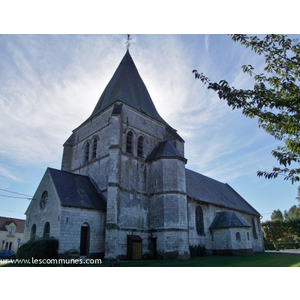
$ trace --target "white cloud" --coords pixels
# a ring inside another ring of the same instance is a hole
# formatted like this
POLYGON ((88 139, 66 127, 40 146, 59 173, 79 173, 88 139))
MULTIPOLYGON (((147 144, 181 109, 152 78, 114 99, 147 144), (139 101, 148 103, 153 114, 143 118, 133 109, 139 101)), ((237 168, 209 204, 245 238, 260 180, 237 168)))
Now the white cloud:
MULTIPOLYGON (((100 95, 99 86, 103 90, 108 81, 107 74, 114 66, 110 61, 114 56, 114 65, 120 59, 115 50, 111 53, 109 59, 105 59, 95 64, 95 52, 100 40, 89 42, 89 38, 83 41, 79 35, 79 47, 84 47, 67 59, 73 62, 67 64, 62 57, 56 59, 50 52, 57 50, 58 45, 47 44, 45 51, 49 55, 44 57, 41 52, 41 45, 46 43, 45 39, 49 38, 52 42, 56 42, 57 36, 36 36, 32 37, 16 36, 13 41, 8 41, 8 48, 10 52, 10 59, 16 69, 10 71, 9 75, 1 74, 5 83, 0 90, 0 104, 2 115, 0 120, 1 138, 0 152, 2 157, 11 159, 19 164, 47 164, 61 158, 62 145, 73 129, 82 123, 91 113, 100 95), (84 48, 88 42, 91 47, 84 48), (107 69, 108 62, 112 65, 107 69)), ((60 41, 62 48, 67 46, 62 37, 60 41)), ((0 64, 6 67, 6 61, 1 60, 0 64)), ((101 56, 101 50, 96 56, 101 56)), ((70 51, 69 47, 66 51, 70 51)))
MULTIPOLYGON (((245 88, 249 83, 249 76, 241 72, 241 64, 252 64, 258 71, 263 58, 258 58, 242 46, 232 42, 229 36, 211 35, 207 36, 201 35, 134 35, 130 52, 145 83, 159 113, 185 140, 185 155, 188 160, 187 167, 223 182, 228 182, 236 189, 252 196, 256 186, 259 191, 253 205, 260 211, 267 211, 263 204, 269 202, 266 206, 273 207, 279 191, 294 201, 297 191, 291 191, 290 186, 282 188, 277 183, 268 183, 266 188, 260 187, 266 182, 255 177, 257 169, 268 170, 276 163, 269 152, 276 147, 276 142, 261 130, 257 130, 257 121, 248 119, 238 111, 232 111, 225 102, 220 100, 215 92, 208 90, 199 80, 195 80, 192 70, 196 68, 214 81, 225 79, 237 88, 245 88), (253 181, 254 185, 249 184, 249 177, 253 181), (263 191, 265 200, 261 201, 263 191)), ((64 143, 73 129, 80 125, 92 112, 100 96, 113 74, 126 51, 125 45, 126 35, 75 35, 69 36, 49 35, 15 35, 11 36, 0 36, 0 157, 1 165, 0 172, 2 188, 32 194, 48 166, 59 168, 64 143)))
MULTIPOLYGON (((108 36, 18 36, 8 41, 9 59, 14 63, 15 69, 10 70, 9 76, 5 77, 5 88, 0 88, 0 106, 3 113, 0 122, 1 135, 0 156, 14 160, 18 164, 60 164, 62 145, 70 135, 72 130, 81 124, 91 113, 104 89, 125 53, 125 37, 108 36)), ((136 35, 132 42, 131 53, 139 71, 160 114, 186 141, 186 155, 190 165, 195 166, 199 172, 216 172, 216 168, 226 169, 221 160, 233 155, 243 156, 243 147, 249 143, 250 135, 246 136, 245 131, 249 125, 240 112, 232 112, 224 101, 220 101, 215 93, 209 90, 199 81, 195 79, 191 71, 199 66, 193 64, 197 61, 203 71, 209 70, 209 74, 220 73, 221 67, 213 54, 216 41, 215 37, 205 36, 183 36, 199 51, 192 51, 189 44, 183 41, 182 36, 172 35, 136 35)), ((246 84, 240 73, 235 78, 234 83, 246 84)), ((221 36, 220 43, 228 43, 229 38, 221 36)), ((232 61, 229 49, 224 55, 232 61)), ((7 66, 6 62, 1 60, 1 65, 7 66)), ((236 49, 232 56, 239 55, 236 49)))
POLYGON ((13 172, 6 168, 2 166, 0 166, 0 176, 2 176, 6 178, 10 179, 14 181, 21 182, 22 180, 13 174, 13 172))

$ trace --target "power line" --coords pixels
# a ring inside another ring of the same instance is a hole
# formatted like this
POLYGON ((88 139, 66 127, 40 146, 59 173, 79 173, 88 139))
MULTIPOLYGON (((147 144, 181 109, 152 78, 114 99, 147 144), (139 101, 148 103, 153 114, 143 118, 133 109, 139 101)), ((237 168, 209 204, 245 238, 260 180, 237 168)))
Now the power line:
POLYGON ((20 197, 16 196, 4 195, 0 194, 1 197, 16 198, 21 199, 25 199, 30 200, 33 198, 27 197, 20 197))
POLYGON ((3 189, 0 188, 1 191, 5 191, 6 192, 20 195, 25 196, 32 198, 32 196, 26 194, 18 193, 20 192, 15 192, 3 189))

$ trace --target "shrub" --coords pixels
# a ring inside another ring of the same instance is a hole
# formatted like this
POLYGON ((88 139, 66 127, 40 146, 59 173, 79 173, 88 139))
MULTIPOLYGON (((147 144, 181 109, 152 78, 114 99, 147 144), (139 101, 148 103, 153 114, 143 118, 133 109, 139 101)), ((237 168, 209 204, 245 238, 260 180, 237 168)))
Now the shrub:
POLYGON ((29 259, 33 258, 38 259, 49 259, 58 258, 58 250, 59 242, 57 239, 53 238, 49 237, 51 238, 43 238, 35 240, 31 240, 24 244, 20 246, 17 252, 17 257, 20 259, 29 259))
POLYGON ((197 257, 206 256, 206 247, 199 244, 199 245, 192 246, 191 244, 189 247, 191 257, 197 257))
POLYGON ((264 246, 265 244, 265 250, 276 250, 276 249, 273 243, 271 242, 265 242, 264 246))
POLYGON ((71 249, 67 251, 64 254, 65 258, 70 259, 75 258, 75 259, 80 257, 80 255, 79 251, 78 251, 75 249, 71 249))
MULTIPOLYGON (((282 243, 278 243, 278 250, 283 249, 299 249, 299 243, 297 242, 289 242, 291 243, 285 242, 280 242, 282 243)), ((265 250, 276 250, 275 245, 273 243, 269 242, 265 242, 265 250)))

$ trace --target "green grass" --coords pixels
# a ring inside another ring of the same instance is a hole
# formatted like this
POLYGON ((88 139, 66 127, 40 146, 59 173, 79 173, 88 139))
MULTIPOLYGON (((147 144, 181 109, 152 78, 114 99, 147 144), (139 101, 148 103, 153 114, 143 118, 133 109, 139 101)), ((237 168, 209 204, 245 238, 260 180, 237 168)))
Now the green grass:
MULTIPOLYGON (((79 265, 77 266, 98 267, 300 267, 300 255, 295 255, 280 253, 262 253, 249 256, 211 256, 192 258, 185 260, 180 260, 176 259, 172 260, 147 260, 135 261, 109 262, 103 261, 103 264, 99 265, 79 265)), ((39 266, 37 265, 23 265, 5 264, 0 266, 6 267, 39 266)), ((47 265, 52 267, 61 267, 62 265, 47 265)), ((47 267, 46 264, 42 266, 47 267)))
POLYGON ((115 264, 114 266, 119 267, 146 267, 150 266, 155 267, 155 266, 160 267, 300 267, 300 255, 296 255, 269 253, 261 253, 259 254, 255 254, 251 256, 210 256, 198 258, 193 258, 186 260, 157 260, 147 261, 125 262, 120 262, 115 264))

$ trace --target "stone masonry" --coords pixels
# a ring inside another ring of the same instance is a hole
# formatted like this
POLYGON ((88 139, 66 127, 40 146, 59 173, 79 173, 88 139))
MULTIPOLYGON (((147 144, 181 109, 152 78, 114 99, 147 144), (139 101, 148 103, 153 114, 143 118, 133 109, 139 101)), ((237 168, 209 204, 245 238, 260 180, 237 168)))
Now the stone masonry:
POLYGON ((61 170, 48 169, 43 178, 26 213, 26 222, 24 240, 43 236, 50 225, 50 235, 59 239, 59 250, 61 254, 70 249, 75 249, 84 255, 92 257, 98 256, 107 259, 126 259, 129 252, 135 250, 134 257, 153 258, 159 257, 185 258, 190 256, 189 246, 204 246, 209 254, 215 251, 239 251, 247 254, 263 250, 263 243, 259 213, 253 208, 229 186, 184 168, 187 160, 184 156, 184 141, 173 128, 164 121, 158 113, 128 51, 127 51, 115 73, 100 98, 91 116, 82 124, 74 130, 64 146, 61 170), (218 212, 233 211, 240 224, 226 228, 210 228, 218 212), (41 205, 46 194, 47 205, 41 205), (129 250, 128 237, 133 239, 129 250))

